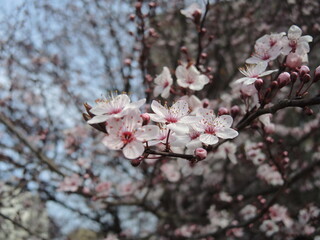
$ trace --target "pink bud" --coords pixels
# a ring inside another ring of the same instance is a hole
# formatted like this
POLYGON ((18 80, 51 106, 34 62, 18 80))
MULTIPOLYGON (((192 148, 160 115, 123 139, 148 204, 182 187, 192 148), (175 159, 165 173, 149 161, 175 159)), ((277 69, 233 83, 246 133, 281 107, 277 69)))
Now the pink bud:
POLYGON ((202 103, 203 107, 203 108, 207 108, 209 105, 209 100, 207 99, 203 99, 202 103))
POLYGON ((141 2, 137 2, 135 5, 135 8, 138 10, 140 10, 142 6, 142 3, 141 2))
POLYGON ((279 88, 281 88, 289 84, 290 82, 290 74, 288 72, 284 72, 280 74, 277 80, 279 85, 279 88))
POLYGON ((302 81, 303 83, 307 83, 311 80, 311 76, 309 74, 305 74, 304 76, 303 74, 302 81))
POLYGON ((141 158, 139 158, 131 160, 131 165, 135 167, 139 166, 142 161, 141 158))
POLYGON ((261 79, 257 79, 254 84, 254 85, 258 92, 259 90, 260 92, 261 87, 262 88, 264 81, 261 79))
POLYGON ((151 2, 148 4, 150 8, 155 8, 156 6, 156 2, 151 2))
POLYGON ((234 119, 240 112, 240 107, 236 105, 234 106, 232 106, 230 110, 231 115, 234 119))
POLYGON ((270 85, 271 89, 274 89, 278 88, 278 82, 276 81, 272 81, 270 85))
POLYGON ((197 159, 198 160, 200 161, 205 159, 207 156, 207 151, 203 148, 197 148, 194 152, 195 155, 197 159))
POLYGON ((129 58, 127 58, 124 60, 124 64, 128 66, 130 66, 132 62, 133 61, 129 58))
POLYGON ((291 81, 294 83, 298 78, 298 73, 296 72, 291 72, 290 77, 291 81))
POLYGON ((293 69, 301 66, 302 62, 302 60, 300 56, 298 54, 294 53, 289 53, 286 60, 286 66, 288 66, 288 67, 293 69))
POLYGON ((143 123, 142 124, 143 126, 148 124, 150 121, 150 117, 148 113, 144 113, 142 114, 141 115, 142 120, 143 118, 143 123))
POLYGON ((308 66, 305 65, 301 66, 301 67, 299 71, 300 76, 302 77, 306 74, 309 74, 310 72, 310 70, 308 66))
POLYGON ((194 11, 192 15, 194 19, 194 21, 195 23, 199 23, 201 18, 202 13, 200 9, 198 9, 194 11))
POLYGON ((135 19, 135 15, 134 14, 130 14, 129 19, 130 21, 134 21, 135 19))
POLYGON ((218 114, 219 116, 224 115, 228 115, 229 114, 229 110, 228 109, 224 107, 220 107, 218 111, 218 114))
POLYGON ((316 82, 320 80, 320 66, 318 66, 315 70, 314 74, 314 78, 313 81, 316 82))
POLYGON ((186 46, 182 46, 180 49, 181 52, 187 54, 188 52, 187 47, 186 46))

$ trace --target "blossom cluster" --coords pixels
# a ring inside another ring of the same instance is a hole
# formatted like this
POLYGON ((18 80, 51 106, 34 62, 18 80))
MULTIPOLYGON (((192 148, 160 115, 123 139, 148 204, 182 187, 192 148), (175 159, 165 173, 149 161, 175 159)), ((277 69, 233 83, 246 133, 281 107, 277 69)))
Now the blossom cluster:
MULTIPOLYGON (((96 106, 88 108, 88 113, 92 116, 88 121, 89 125, 102 127, 106 135, 102 141, 105 146, 112 150, 122 150, 124 156, 129 159, 142 159, 148 156, 146 149, 153 147, 158 150, 168 152, 173 150, 178 153, 183 153, 186 145, 186 153, 195 154, 195 159, 201 160, 206 157, 206 147, 218 143, 219 139, 234 139, 239 133, 232 128, 233 118, 229 115, 215 116, 212 109, 203 107, 200 100, 194 94, 186 100, 182 99, 177 100, 170 108, 165 104, 164 106, 156 100, 152 101, 151 108, 154 113, 142 113, 139 108, 145 103, 145 99, 132 103, 127 94, 121 94, 107 99, 100 99, 96 101, 96 106), (199 102, 198 107, 192 104, 193 99, 199 102)), ((206 77, 198 72, 194 66, 179 66, 177 70, 177 81, 179 85, 192 89, 200 89, 203 87, 206 77)), ((166 83, 165 77, 168 73, 168 69, 164 67, 164 71, 156 78, 155 83, 158 84, 157 79, 161 79, 166 83)))

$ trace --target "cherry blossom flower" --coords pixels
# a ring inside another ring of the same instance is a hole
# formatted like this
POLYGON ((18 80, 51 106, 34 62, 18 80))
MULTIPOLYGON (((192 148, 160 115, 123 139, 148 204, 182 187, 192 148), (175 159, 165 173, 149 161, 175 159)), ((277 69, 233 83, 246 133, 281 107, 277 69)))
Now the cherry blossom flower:
POLYGON ((270 47, 270 45, 263 42, 256 42, 255 47, 255 51, 252 55, 252 57, 248 58, 246 61, 246 63, 251 64, 257 64, 261 62, 265 62, 267 63, 270 61, 275 59, 280 55, 282 46, 279 44, 273 45, 275 46, 270 47))
POLYGON ((193 154, 196 148, 202 147, 202 143, 199 139, 199 137, 201 133, 195 130, 194 130, 190 125, 188 134, 176 134, 176 139, 172 144, 173 146, 180 147, 184 147, 185 145, 186 149, 187 147, 186 154, 193 154))
POLYGON ((235 83, 243 83, 246 85, 252 84, 253 83, 258 79, 265 76, 272 74, 274 72, 279 71, 277 70, 271 70, 265 71, 268 65, 268 63, 266 62, 261 62, 255 65, 246 65, 246 68, 239 68, 239 71, 246 76, 235 81, 235 83))
POLYGON ((265 45, 270 47, 271 48, 278 45, 281 46, 282 46, 282 41, 284 37, 287 34, 284 32, 280 32, 282 33, 277 33, 267 34, 261 37, 257 40, 256 39, 256 43, 261 43, 265 45))
POLYGON ((197 91, 202 90, 204 86, 208 83, 209 83, 209 79, 206 75, 200 74, 200 73, 194 65, 189 66, 185 65, 181 65, 179 66, 178 66, 175 73, 177 78, 177 81, 178 85, 184 88, 188 88, 192 90, 197 91))
POLYGON ((119 240, 117 236, 113 234, 109 233, 106 238, 102 239, 105 240, 119 240))
POLYGON ((176 182, 180 180, 181 176, 180 172, 179 172, 174 164, 168 163, 166 163, 162 165, 161 168, 160 168, 164 175, 167 179, 168 181, 172 182, 176 182))
POLYGON ((282 51, 282 54, 287 55, 290 53, 288 52, 294 52, 301 56, 305 55, 310 51, 309 42, 312 42, 313 38, 312 37, 308 35, 302 36, 302 31, 298 26, 294 25, 293 25, 289 28, 288 32, 288 35, 284 40, 282 51))
POLYGON ((168 108, 165 107, 161 105, 161 104, 154 100, 151 105, 152 110, 156 113, 154 114, 149 114, 151 119, 155 122, 164 123, 166 123, 168 128, 174 131, 175 132, 186 133, 190 130, 187 124, 191 124, 196 122, 199 118, 194 116, 188 116, 189 112, 188 102, 181 100, 177 101, 172 107, 168 108))
POLYGON ((235 144, 230 142, 226 142, 219 146, 218 150, 215 154, 214 157, 217 159, 224 159, 228 158, 233 164, 237 164, 237 160, 236 153, 237 148, 235 144))
POLYGON ((246 221, 251 219, 255 217, 257 213, 257 209, 256 206, 249 204, 247 205, 243 208, 240 210, 240 214, 243 218, 246 221))
POLYGON ((280 222, 280 221, 284 223, 286 227, 290 227, 294 224, 293 223, 292 219, 289 218, 287 208, 278 204, 274 204, 274 205, 270 207, 269 211, 269 215, 272 220, 276 222, 280 222))
POLYGON ((270 220, 264 220, 261 226, 260 225, 260 230, 264 232, 265 232, 266 236, 270 237, 271 236, 277 232, 279 231, 279 227, 278 226, 274 221, 270 220))
POLYGON ((82 184, 83 181, 78 174, 73 174, 72 176, 68 176, 64 178, 63 182, 61 182, 59 186, 58 191, 72 192, 76 192, 82 184))
POLYGON ((215 118, 215 117, 212 110, 206 109, 199 109, 198 114, 202 117, 201 121, 193 126, 195 130, 201 132, 199 139, 203 143, 208 145, 212 145, 218 143, 218 137, 224 139, 232 139, 238 136, 238 132, 235 130, 231 128, 233 121, 232 117, 229 115, 223 115, 215 118))
POLYGON ((112 118, 108 121, 107 130, 109 134, 103 140, 103 142, 109 149, 116 150, 122 149, 124 156, 129 159, 133 159, 137 158, 143 154, 145 148, 143 143, 147 141, 152 140, 158 134, 159 130, 158 126, 150 125, 142 126, 142 119, 138 110, 131 110, 126 113, 128 114, 121 119, 112 118))
POLYGON ((96 191, 98 196, 101 197, 105 197, 109 195, 111 190, 112 184, 109 182, 101 182, 95 187, 95 191, 96 191))
POLYGON ((254 165, 260 165, 264 160, 265 162, 266 157, 264 153, 262 152, 260 146, 259 148, 259 144, 252 143, 251 141, 247 141, 245 145, 245 150, 247 158, 252 161, 254 165))
POLYGON ((173 81, 169 70, 167 67, 163 67, 163 70, 160 75, 157 76, 154 81, 156 85, 153 92, 154 96, 157 97, 157 96, 161 95, 162 98, 168 98, 170 93, 170 89, 173 81))
POLYGON ((264 180, 269 184, 274 185, 283 185, 284 182, 282 178, 280 173, 276 170, 267 164, 263 164, 262 166, 261 164, 257 170, 257 173, 258 177, 264 180))
POLYGON ((183 14, 186 17, 192 19, 194 19, 194 16, 195 14, 199 14, 201 17, 202 11, 200 5, 197 3, 192 3, 190 6, 185 9, 183 9, 180 11, 182 15, 183 14))
POLYGON ((116 96, 111 96, 111 99, 100 99, 96 100, 97 105, 91 109, 90 110, 91 113, 95 115, 95 116, 87 122, 90 124, 94 124, 104 122, 113 117, 116 118, 120 118, 124 116, 130 108, 131 109, 137 109, 143 105, 145 103, 146 99, 142 99, 137 102, 131 103, 130 98, 125 94, 121 94, 116 96))

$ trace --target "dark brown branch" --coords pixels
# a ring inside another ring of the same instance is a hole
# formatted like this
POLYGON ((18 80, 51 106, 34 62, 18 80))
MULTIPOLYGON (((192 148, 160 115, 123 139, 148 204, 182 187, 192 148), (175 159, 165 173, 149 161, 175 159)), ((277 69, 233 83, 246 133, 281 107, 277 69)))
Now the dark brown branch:
POLYGON ((253 120, 262 115, 270 113, 275 113, 279 110, 288 107, 300 107, 302 108, 306 106, 310 106, 320 104, 320 96, 315 96, 317 97, 306 99, 292 99, 294 100, 285 99, 276 104, 271 107, 260 109, 250 114, 237 125, 236 127, 238 131, 241 130, 250 124, 253 120))

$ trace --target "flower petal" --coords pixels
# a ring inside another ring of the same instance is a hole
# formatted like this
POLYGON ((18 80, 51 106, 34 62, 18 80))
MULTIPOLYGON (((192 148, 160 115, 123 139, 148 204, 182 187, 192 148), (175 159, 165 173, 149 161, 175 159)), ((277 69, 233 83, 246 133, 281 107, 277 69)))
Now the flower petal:
POLYGON ((96 116, 95 116, 91 119, 87 121, 89 123, 87 124, 92 124, 101 123, 107 121, 108 118, 109 120, 110 116, 108 115, 98 115, 96 116))
POLYGON ((231 128, 220 128, 222 129, 218 129, 216 133, 217 136, 224 139, 232 139, 238 136, 238 132, 235 130, 231 128))
POLYGON ((161 117, 165 118, 168 114, 168 109, 167 109, 158 102, 154 100, 153 100, 151 105, 151 109, 158 115, 161 117))
POLYGON ((218 143, 218 138, 215 136, 211 134, 202 134, 201 136, 200 134, 199 140, 204 143, 208 145, 212 145, 218 143))
POLYGON ((124 156, 129 159, 135 159, 142 155, 145 149, 145 148, 142 142, 138 141, 133 141, 129 143, 124 147, 123 152, 124 156))
POLYGON ((147 140, 155 139, 158 134, 159 136, 159 127, 154 125, 149 125, 147 126, 143 126, 142 128, 138 129, 135 135, 137 139, 138 140, 142 142, 149 141, 147 140))
POLYGON ((114 135, 109 135, 105 137, 104 137, 102 141, 102 143, 110 149, 113 150, 118 150, 122 148, 124 144, 123 143, 120 138, 114 135))

